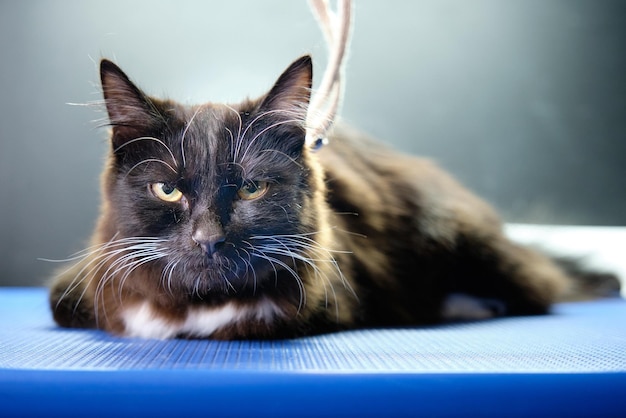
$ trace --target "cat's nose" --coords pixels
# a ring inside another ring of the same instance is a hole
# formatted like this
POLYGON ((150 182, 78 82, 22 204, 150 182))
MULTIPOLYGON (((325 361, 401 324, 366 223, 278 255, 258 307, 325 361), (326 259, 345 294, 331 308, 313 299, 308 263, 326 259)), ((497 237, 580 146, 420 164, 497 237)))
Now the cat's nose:
POLYGON ((193 234, 192 238, 195 243, 200 246, 205 253, 209 256, 213 256, 223 245, 225 241, 225 237, 221 234, 213 234, 209 235, 200 230, 198 230, 193 234))

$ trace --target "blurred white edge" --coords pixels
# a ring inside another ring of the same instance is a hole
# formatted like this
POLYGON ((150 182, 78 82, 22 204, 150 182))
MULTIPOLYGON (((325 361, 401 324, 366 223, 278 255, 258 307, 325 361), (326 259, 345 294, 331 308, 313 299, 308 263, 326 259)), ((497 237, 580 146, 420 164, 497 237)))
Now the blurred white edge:
POLYGON ((505 227, 505 232, 512 240, 524 244, 530 244, 548 252, 552 255, 580 257, 587 267, 600 271, 614 273, 620 278, 622 285, 621 297, 626 297, 626 227, 616 226, 575 226, 520 224, 507 223, 505 227))

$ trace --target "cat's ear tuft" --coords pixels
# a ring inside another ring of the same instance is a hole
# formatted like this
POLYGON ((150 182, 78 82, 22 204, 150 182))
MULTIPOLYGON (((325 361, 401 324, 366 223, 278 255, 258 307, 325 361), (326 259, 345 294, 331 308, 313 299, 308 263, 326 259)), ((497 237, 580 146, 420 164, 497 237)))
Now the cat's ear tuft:
POLYGON ((312 61, 310 56, 306 55, 293 62, 282 74, 262 102, 261 109, 267 110, 282 111, 291 118, 305 122, 311 94, 312 80, 312 61))
POLYGON ((133 84, 125 73, 115 64, 103 58, 100 65, 100 74, 103 93, 110 123, 113 129, 113 137, 114 145, 118 146, 124 142, 142 135, 142 133, 153 129, 160 116, 150 99, 137 87, 133 84))

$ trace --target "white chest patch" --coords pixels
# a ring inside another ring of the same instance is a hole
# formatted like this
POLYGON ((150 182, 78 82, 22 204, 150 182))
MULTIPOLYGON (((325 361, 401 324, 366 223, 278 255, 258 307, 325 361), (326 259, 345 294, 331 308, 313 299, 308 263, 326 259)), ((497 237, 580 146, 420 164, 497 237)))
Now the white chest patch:
POLYGON ((122 318, 125 324, 125 335, 131 337, 162 339, 171 338, 176 335, 178 328, 177 324, 169 322, 157 314, 148 302, 144 302, 140 304, 126 309, 122 313, 122 318))
POLYGON ((125 335, 131 337, 162 339, 173 338, 180 334, 186 334, 198 337, 208 337, 224 326, 247 320, 263 321, 268 323, 283 314, 279 307, 268 299, 263 299, 255 304, 239 306, 231 302, 217 308, 201 307, 190 308, 184 320, 173 321, 165 318, 147 302, 125 309, 121 315, 125 324, 125 335))

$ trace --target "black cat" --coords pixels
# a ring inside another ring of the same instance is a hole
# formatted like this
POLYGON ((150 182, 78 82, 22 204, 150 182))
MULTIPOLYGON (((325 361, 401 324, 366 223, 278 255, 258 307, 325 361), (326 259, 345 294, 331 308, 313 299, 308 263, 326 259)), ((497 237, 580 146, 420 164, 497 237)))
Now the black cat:
POLYGON ((102 180, 103 201, 102 212, 89 249, 81 254, 77 263, 59 275, 52 286, 51 307, 58 324, 69 327, 98 327, 121 335, 153 338, 202 337, 221 339, 290 337, 357 327, 424 324, 450 320, 546 313, 552 303, 576 292, 576 283, 547 257, 504 238, 500 220, 493 210, 429 161, 397 153, 347 128, 335 128, 328 145, 316 151, 305 146, 305 124, 312 80, 312 61, 307 55, 293 62, 264 97, 234 105, 208 103, 194 107, 148 97, 114 64, 104 59, 101 64, 101 81, 112 130, 110 152, 102 180))

